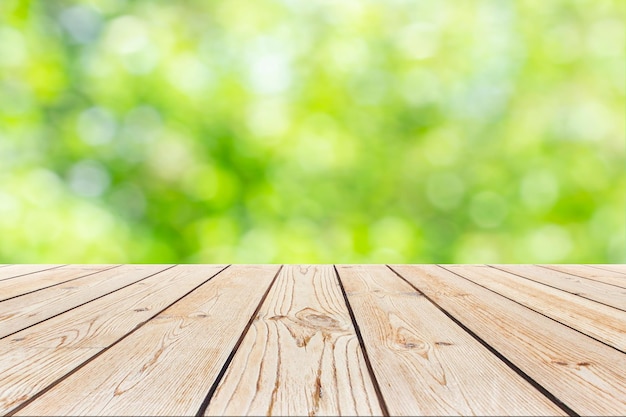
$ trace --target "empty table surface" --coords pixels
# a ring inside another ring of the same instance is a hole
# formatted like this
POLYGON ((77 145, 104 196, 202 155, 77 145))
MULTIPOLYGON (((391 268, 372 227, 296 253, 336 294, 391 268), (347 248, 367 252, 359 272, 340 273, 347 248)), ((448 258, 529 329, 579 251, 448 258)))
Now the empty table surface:
POLYGON ((469 415, 626 415, 626 268, 622 265, 202 265, 130 264, 126 265, 8 265, 0 267, 0 414, 11 415, 469 415))

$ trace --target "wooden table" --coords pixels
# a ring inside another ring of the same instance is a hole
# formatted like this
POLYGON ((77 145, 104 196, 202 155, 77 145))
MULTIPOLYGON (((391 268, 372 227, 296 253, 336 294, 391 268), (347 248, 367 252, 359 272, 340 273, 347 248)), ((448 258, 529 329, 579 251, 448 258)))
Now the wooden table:
POLYGON ((0 269, 0 415, 520 415, 625 415, 626 411, 626 265, 115 265, 2 265, 0 269))

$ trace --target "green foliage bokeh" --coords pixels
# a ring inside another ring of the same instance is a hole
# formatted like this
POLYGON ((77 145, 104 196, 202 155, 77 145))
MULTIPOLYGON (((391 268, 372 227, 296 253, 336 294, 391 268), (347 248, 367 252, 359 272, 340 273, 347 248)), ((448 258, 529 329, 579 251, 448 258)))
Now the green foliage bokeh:
POLYGON ((624 99, 626 90, 624 3, 618 0, 458 0, 436 1, 385 0, 125 1, 121 0, 65 1, 0 1, 0 261, 7 263, 64 262, 341 263, 626 262, 624 99))

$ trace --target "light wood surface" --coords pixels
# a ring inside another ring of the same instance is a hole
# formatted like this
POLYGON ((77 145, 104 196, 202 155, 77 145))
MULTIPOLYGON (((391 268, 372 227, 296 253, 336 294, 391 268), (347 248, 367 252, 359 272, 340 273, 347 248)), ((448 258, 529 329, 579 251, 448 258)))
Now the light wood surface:
MULTIPOLYGON (((200 266, 190 265, 179 265, 144 279, 107 296, 78 307, 69 314, 63 314, 6 338, 0 340, 0 414, 10 412, 103 350, 133 331, 139 325, 147 321, 223 269, 221 265, 200 266)), ((144 276, 147 270, 135 266, 137 276, 144 276)))
POLYGON ((626 312, 568 293, 509 273, 492 268, 458 267, 448 267, 447 269, 471 281, 570 327, 595 338, 626 353, 626 312))
POLYGON ((622 288, 589 279, 579 277, 569 274, 533 265, 490 265, 494 268, 508 272, 549 286, 558 289, 623 310, 626 310, 626 288, 622 288))
POLYGON ((236 354, 206 411, 206 415, 382 415, 374 387, 367 369, 361 349, 339 286, 332 265, 303 265, 284 267, 236 354))
POLYGON ((557 415, 563 413, 525 381, 447 317, 425 298, 384 266, 339 266, 338 271, 351 305, 354 310, 375 373, 387 402, 391 415, 557 415), (476 370, 476 364, 480 364, 480 370, 476 370))
POLYGON ((475 265, 112 265, 0 265, 0 309, 0 415, 168 415, 626 415, 626 373, 624 295, 622 265, 475 265))
POLYGON ((209 389, 248 323, 278 270, 279 266, 232 266, 147 323, 140 329, 109 349, 100 356, 52 388, 35 401, 19 411, 16 415, 149 415, 195 415, 209 389))
POLYGON ((589 264, 587 266, 599 269, 604 270, 626 274, 626 264, 589 264))
POLYGON ((63 266, 62 264, 46 264, 24 265, 2 265, 2 268, 0 270, 0 281, 12 278, 29 274, 40 271, 57 268, 63 266))
POLYGON ((114 268, 117 265, 102 265, 88 268, 77 266, 65 266, 58 268, 45 270, 24 275, 6 280, 0 281, 0 301, 2 301, 53 286, 68 282, 78 278, 96 273, 103 270, 114 268))
POLYGON ((541 267, 567 273, 572 275, 589 279, 624 288, 626 288, 626 274, 618 272, 593 267, 584 265, 574 265, 560 264, 558 265, 540 265, 541 267))
POLYGON ((125 265, 120 267, 107 270, 81 277, 70 282, 53 286, 18 297, 0 302, 0 338, 5 337, 22 329, 69 310, 128 285, 164 270, 167 266, 146 265, 142 266, 125 265))
POLYGON ((499 295, 440 267, 422 265, 418 266, 391 266, 395 270, 531 378, 575 412, 582 415, 623 415, 626 408, 626 378, 623 372, 626 367, 626 355, 589 337, 499 295))

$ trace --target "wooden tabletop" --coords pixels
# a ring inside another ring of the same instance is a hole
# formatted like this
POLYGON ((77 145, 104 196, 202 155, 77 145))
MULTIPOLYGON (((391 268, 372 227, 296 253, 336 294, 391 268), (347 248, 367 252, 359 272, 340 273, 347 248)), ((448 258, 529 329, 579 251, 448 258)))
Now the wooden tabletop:
POLYGON ((626 415, 626 265, 116 265, 37 265, 0 265, 0 415, 186 415, 626 415))

